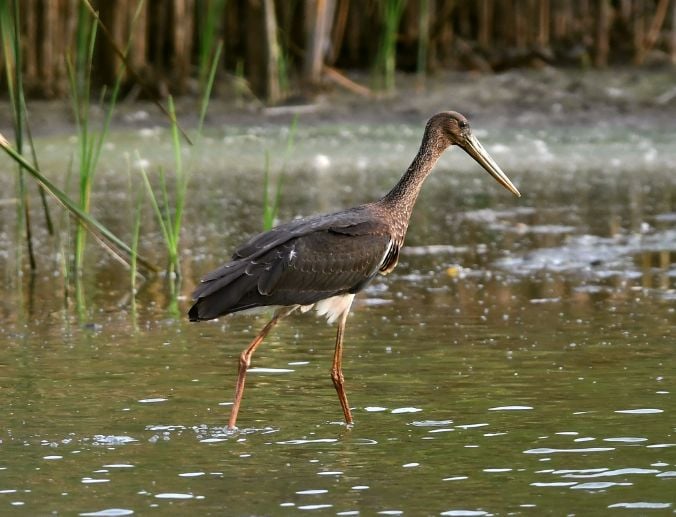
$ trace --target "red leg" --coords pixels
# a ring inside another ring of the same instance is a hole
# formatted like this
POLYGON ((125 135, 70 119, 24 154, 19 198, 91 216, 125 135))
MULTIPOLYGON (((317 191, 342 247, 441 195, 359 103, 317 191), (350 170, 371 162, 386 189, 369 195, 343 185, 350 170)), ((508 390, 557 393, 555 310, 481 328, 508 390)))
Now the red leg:
POLYGON ((340 317, 337 332, 335 350, 331 372, 331 376, 335 388, 337 392, 340 403, 343 410, 346 423, 350 425, 354 424, 344 387, 344 377, 342 371, 342 361, 343 341, 344 331, 349 310, 345 310, 340 317))
POLYGON ((245 384, 246 374, 251 362, 251 358, 254 352, 277 322, 288 315, 296 309, 296 306, 281 308, 276 312, 271 320, 267 323, 256 337, 240 355, 237 384, 236 385, 234 401, 231 412, 228 424, 228 430, 234 430, 243 394, 245 384))

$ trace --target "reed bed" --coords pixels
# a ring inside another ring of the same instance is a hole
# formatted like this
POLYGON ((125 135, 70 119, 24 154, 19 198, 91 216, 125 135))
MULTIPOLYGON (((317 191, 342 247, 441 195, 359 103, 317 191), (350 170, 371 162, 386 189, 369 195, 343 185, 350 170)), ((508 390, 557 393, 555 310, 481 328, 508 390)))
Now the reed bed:
MULTIPOLYGON (((130 41, 127 67, 122 78, 122 92, 161 97, 191 93, 197 95, 204 89, 217 41, 224 42, 217 67, 218 92, 238 96, 244 90, 274 103, 328 79, 341 81, 335 70, 349 71, 362 70, 384 79, 376 82, 376 88, 391 89, 393 69, 416 72, 424 83, 425 75, 443 69, 468 69, 488 72, 523 66, 585 66, 639 65, 658 62, 676 64, 676 0, 276 0, 149 0, 141 5, 137 0, 91 1, 118 48, 130 41), (132 31, 134 16, 139 21, 132 31)), ((69 0, 47 0, 40 2, 18 2, 21 13, 20 39, 25 51, 22 67, 26 95, 42 97, 64 97, 70 91, 65 56, 84 55, 86 43, 78 38, 80 2, 69 0)), ((94 49, 92 79, 96 85, 113 84, 121 59, 112 45, 98 44, 94 49)), ((4 55, 0 59, 0 67, 12 66, 4 55)), ((10 86, 5 79, 0 88, 8 93, 10 86)))
MULTIPOLYGON (((71 214, 77 223, 72 268, 63 260, 64 279, 74 278, 78 311, 82 314, 85 306, 81 280, 85 251, 85 237, 88 231, 114 256, 128 266, 127 257, 133 257, 133 275, 138 263, 151 271, 156 268, 137 254, 137 248, 131 248, 106 227, 90 215, 92 185, 100 152, 104 143, 122 80, 123 65, 119 68, 111 95, 106 96, 106 88, 101 89, 100 103, 107 106, 103 123, 98 131, 92 129, 89 118, 93 88, 92 75, 97 29, 96 17, 91 18, 89 0, 83 0, 77 13, 76 52, 64 55, 68 75, 70 91, 78 138, 77 166, 79 171, 78 195, 75 199, 58 187, 40 171, 39 166, 28 123, 22 67, 24 52, 19 36, 21 13, 18 3, 1 2, 0 7, 0 28, 2 32, 2 51, 10 100, 12 108, 15 142, 14 146, 0 133, 0 147, 17 165, 17 230, 25 229, 31 270, 35 270, 37 265, 33 254, 27 190, 25 176, 30 176, 38 186, 43 197, 43 205, 46 209, 45 193, 49 195, 71 214), (24 141, 26 137, 31 149, 32 163, 24 155, 24 141)), ((62 257, 70 256, 63 246, 65 240, 59 234, 56 253, 62 257)), ((17 246, 16 269, 19 277, 22 271, 21 246, 17 246)), ((49 212, 45 210, 47 230, 52 234, 52 225, 49 212)), ((69 224, 66 220, 65 237, 70 240, 69 224)))
MULTIPOLYGON (((54 0, 34 1, 4 0, 0 2, 0 94, 6 94, 11 106, 15 138, 13 144, 0 134, 0 147, 17 165, 17 243, 25 236, 31 270, 37 266, 32 247, 28 188, 36 182, 44 199, 45 222, 51 233, 51 221, 44 198, 45 192, 63 206, 76 224, 62 223, 56 252, 65 258, 60 264, 66 284, 74 283, 78 311, 85 309, 82 281, 87 231, 131 268, 132 307, 138 268, 154 272, 157 268, 138 254, 144 228, 141 215, 144 199, 136 195, 129 245, 90 215, 92 191, 98 162, 118 99, 153 98, 167 118, 174 155, 173 170, 141 171, 147 200, 152 206, 164 239, 167 257, 166 278, 170 280, 170 311, 178 315, 182 223, 191 166, 184 162, 184 146, 198 144, 212 93, 234 99, 256 98, 273 105, 295 94, 311 94, 330 82, 365 96, 394 92, 396 71, 415 73, 422 89, 429 74, 448 69, 494 72, 510 68, 543 66, 602 67, 615 65, 676 64, 676 0, 239 0, 54 0), (41 173, 28 122, 25 97, 71 98, 78 140, 72 163, 77 177, 77 193, 71 196, 41 173), (176 95, 191 95, 199 102, 199 116, 192 140, 178 122, 173 100, 176 95), (98 102, 105 116, 96 128, 89 110, 98 102), (347 75, 373 78, 369 86, 357 83, 347 75)), ((266 152, 263 182, 263 228, 270 228, 275 222, 283 186, 286 162, 293 150, 297 119, 289 127, 286 151, 281 164, 273 164, 266 152)), ((22 246, 17 246, 17 272, 22 272, 22 246)))

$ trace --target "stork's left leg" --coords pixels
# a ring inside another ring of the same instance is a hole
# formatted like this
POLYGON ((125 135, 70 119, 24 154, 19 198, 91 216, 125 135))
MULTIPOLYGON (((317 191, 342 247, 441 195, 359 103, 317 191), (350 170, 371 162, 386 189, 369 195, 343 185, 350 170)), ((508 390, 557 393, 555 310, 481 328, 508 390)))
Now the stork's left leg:
POLYGON ((342 313, 338 324, 335 349, 331 373, 331 377, 344 413, 345 422, 349 425, 353 425, 353 420, 344 387, 344 379, 342 367, 343 337, 347 318, 349 311, 349 305, 348 308, 342 313))
POLYGON ((272 318, 259 333, 244 351, 240 355, 237 381, 234 400, 228 424, 228 430, 232 430, 236 429, 236 422, 243 394, 247 371, 250 365, 252 355, 263 340, 278 321, 292 313, 299 306, 283 307, 277 310, 272 318))

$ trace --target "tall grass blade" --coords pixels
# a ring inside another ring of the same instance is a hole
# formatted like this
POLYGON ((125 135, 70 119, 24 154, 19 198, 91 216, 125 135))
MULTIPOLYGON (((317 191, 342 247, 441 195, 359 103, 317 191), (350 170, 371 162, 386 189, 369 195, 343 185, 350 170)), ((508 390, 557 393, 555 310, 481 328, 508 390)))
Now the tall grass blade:
MULTIPOLYGON (((14 9, 10 11, 9 2, 1 2, 0 7, 0 31, 2 35, 2 44, 8 92, 10 99, 17 151, 21 154, 23 153, 24 124, 23 95, 21 48, 19 33, 19 14, 18 2, 14 2, 14 9)), ((22 228, 25 232, 29 261, 31 270, 36 270, 36 262, 33 247, 30 219, 29 201, 25 183, 24 173, 20 165, 17 177, 17 197, 19 201, 17 208, 17 228, 20 232, 22 228)), ((16 246, 18 270, 21 266, 21 246, 16 246)))
MULTIPOLYGON (((200 90, 204 91, 211 88, 207 83, 212 82, 211 76, 213 67, 213 50, 218 28, 217 20, 222 17, 227 5, 227 0, 206 0, 206 2, 201 2, 202 8, 206 3, 206 9, 203 8, 200 12, 203 18, 200 21, 198 65, 200 90)), ((222 50, 222 41, 219 45, 222 50)))
MULTIPOLYGON (((160 168, 160 184, 159 188, 163 206, 158 202, 157 195, 150 182, 147 172, 141 164, 141 174, 153 209, 156 215, 165 244, 167 250, 169 262, 168 266, 167 277, 169 288, 169 302, 167 310, 173 317, 178 317, 180 313, 178 302, 179 285, 181 281, 179 256, 178 251, 178 234, 174 234, 176 212, 172 217, 170 209, 169 199, 164 171, 160 168)), ((141 163, 140 157, 137 152, 137 160, 141 163)), ((170 100, 169 107, 173 106, 173 102, 170 100)), ((176 138, 178 138, 178 131, 176 131, 176 138)))
POLYGON ((264 165, 263 192, 263 231, 268 231, 273 227, 275 215, 273 209, 273 204, 270 199, 269 191, 270 183, 270 153, 268 149, 265 150, 264 165))
MULTIPOLYGON (((66 61, 71 92, 72 107, 77 127, 79 150, 79 180, 78 184, 79 204, 84 212, 89 212, 90 204, 90 194, 94 171, 94 166, 91 161, 92 153, 91 134, 89 128, 89 116, 91 85, 91 72, 96 34, 96 26, 91 23, 84 7, 80 5, 78 15, 76 37, 76 50, 75 65, 68 56, 66 61)), ((81 275, 84 258, 85 244, 85 229, 82 225, 78 225, 75 231, 75 272, 81 275)))
POLYGON ((130 261, 130 279, 131 283, 130 287, 131 293, 131 311, 133 324, 136 328, 136 296, 138 291, 137 287, 138 263, 137 259, 140 236, 142 209, 142 191, 139 190, 136 197, 135 215, 134 217, 132 234, 131 247, 132 253, 130 261))
POLYGON ((223 47, 223 42, 221 39, 217 45, 211 64, 209 71, 208 79, 202 91, 202 95, 198 125, 198 136, 202 134, 203 126, 210 99, 211 93, 213 89, 214 82, 223 47))
POLYGON ((376 86, 387 92, 392 92, 395 86, 396 54, 397 33, 403 12, 406 0, 378 0, 383 25, 374 69, 376 86))
MULTIPOLYGON (((87 213, 65 193, 58 188, 11 146, 4 136, 0 133, 0 147, 17 163, 22 166, 45 191, 72 214, 78 222, 83 224, 88 231, 102 242, 106 242, 110 249, 114 249, 120 256, 131 256, 133 252, 129 246, 120 239, 104 225, 87 213)), ((150 271, 157 271, 157 267, 145 259, 139 256, 137 262, 150 271)))
MULTIPOLYGON (((171 225, 172 247, 170 256, 171 260, 170 267, 170 273, 175 273, 180 276, 180 264, 179 245, 186 191, 187 191, 188 177, 183 167, 181 143, 179 132, 174 102, 172 97, 170 96, 168 101, 169 111, 172 116, 172 120, 171 129, 174 154, 175 172, 175 206, 173 220, 171 225)), ((169 203, 167 199, 166 205, 168 210, 169 203)), ((170 217, 169 212, 166 216, 170 217)))
MULTIPOLYGON (((175 208, 174 214, 171 213, 170 202, 164 170, 160 167, 159 182, 159 194, 161 197, 161 204, 158 200, 158 196, 153 188, 151 184, 145 167, 141 166, 142 177, 153 209, 156 215, 164 241, 168 256, 168 276, 176 275, 180 276, 178 246, 178 237, 180 233, 180 222, 177 226, 176 221, 178 210, 175 208)), ((139 154, 137 154, 138 161, 141 162, 139 154)))
POLYGON ((417 67, 416 71, 418 87, 421 88, 424 84, 427 72, 429 36, 430 20, 430 0, 420 0, 419 9, 418 32, 417 67))
MULTIPOLYGON (((78 132, 80 173, 79 190, 81 208, 88 213, 90 209, 93 182, 103 145, 107 136, 125 71, 125 61, 123 60, 117 72, 102 124, 97 133, 91 129, 89 118, 90 114, 91 80, 97 34, 97 25, 86 8, 86 0, 80 7, 78 15, 76 61, 75 66, 67 59, 67 64, 72 101, 78 132)), ((75 247, 75 270, 81 273, 83 264, 85 247, 85 229, 79 226, 76 230, 75 247)), ((123 55, 127 55, 131 42, 131 35, 141 10, 142 3, 140 1, 131 24, 130 34, 123 55)), ((100 100, 101 105, 105 103, 106 90, 104 87, 100 100)))
POLYGON ((287 137, 286 146, 281 167, 277 177, 274 195, 270 196, 270 152, 266 149, 265 156, 263 186, 263 230, 266 231, 272 228, 277 217, 280 205, 283 185, 287 163, 294 149, 298 123, 298 115, 295 115, 290 124, 287 137))
MULTIPOLYGON (((28 117, 27 107, 25 102, 25 98, 22 94, 22 108, 24 115, 26 135, 28 140, 34 166, 39 170, 39 164, 28 117)), ((49 235, 54 235, 54 226, 49 207, 47 203, 47 196, 43 188, 39 187, 38 189, 40 197, 47 231, 49 235)))

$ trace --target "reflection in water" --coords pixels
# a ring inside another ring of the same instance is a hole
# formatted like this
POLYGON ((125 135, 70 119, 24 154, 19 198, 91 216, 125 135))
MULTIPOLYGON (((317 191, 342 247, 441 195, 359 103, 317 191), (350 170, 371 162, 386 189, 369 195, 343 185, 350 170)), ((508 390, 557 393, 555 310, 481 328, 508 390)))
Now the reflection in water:
MULTIPOLYGON (((189 325, 180 317, 199 272, 212 269, 243 236, 259 230, 261 142, 227 131, 201 148, 196 170, 228 172, 202 174, 192 187, 193 206, 187 206, 183 277, 177 298, 160 278, 143 283, 132 318, 126 272, 95 249, 83 281, 84 309, 78 318, 47 235, 37 235, 41 268, 34 278, 13 275, 12 206, 0 205, 0 257, 7 279, 1 300, 0 395, 4 414, 0 437, 0 513, 114 515, 191 512, 234 515, 311 513, 347 515, 398 514, 488 515, 526 512, 580 514, 673 512, 676 475, 673 399, 676 217, 672 135, 643 135, 643 153, 627 152, 628 135, 599 136, 560 134, 541 135, 535 152, 526 152, 531 135, 485 135, 487 146, 508 173, 515 176, 526 197, 516 202, 503 196, 458 155, 441 164, 424 189, 399 268, 388 279, 379 279, 357 300, 346 337, 345 375, 354 402, 355 429, 343 427, 328 375, 334 330, 315 318, 301 315, 282 325, 256 357, 242 430, 230 434, 224 429, 239 352, 262 322, 254 318, 228 318, 211 324, 189 325), (226 152, 236 144, 236 158, 226 152)), ((384 126, 371 130, 344 127, 299 133, 297 155, 288 169, 301 188, 285 188, 280 218, 330 210, 376 197, 398 176, 417 140, 417 132, 384 126), (314 170, 316 149, 322 149, 330 166, 314 170)), ((156 134, 121 136, 108 157, 112 173, 100 175, 100 192, 121 192, 95 200, 100 217, 125 236, 126 173, 115 174, 114 148, 137 145, 128 139, 158 144, 156 157, 148 144, 148 160, 159 165, 169 155, 156 134)), ((149 211, 144 224, 144 254, 151 256, 161 245, 149 211)), ((259 129, 256 138, 276 139, 273 130, 259 129)))

